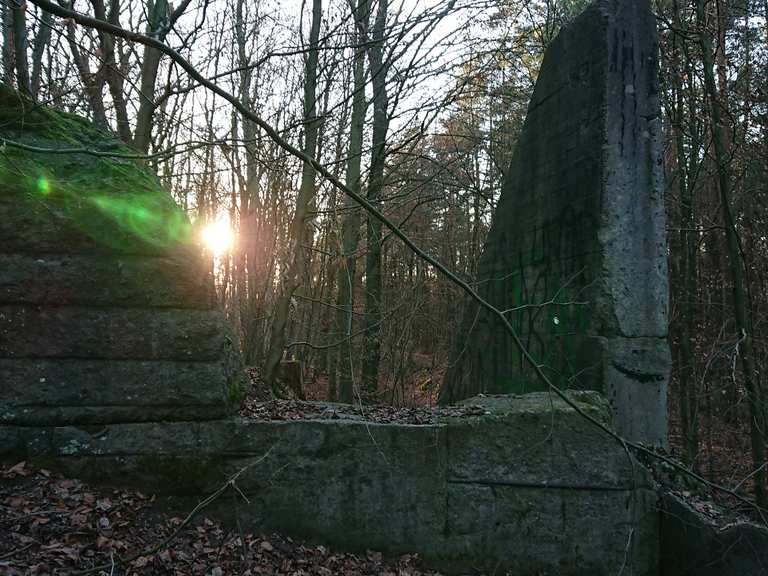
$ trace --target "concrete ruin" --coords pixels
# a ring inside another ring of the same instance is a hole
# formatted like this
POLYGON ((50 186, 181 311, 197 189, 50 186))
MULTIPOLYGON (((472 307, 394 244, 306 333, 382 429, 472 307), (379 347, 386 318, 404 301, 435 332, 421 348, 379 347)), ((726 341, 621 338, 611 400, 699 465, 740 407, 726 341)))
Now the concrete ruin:
MULTIPOLYGON (((638 575, 657 575, 659 519, 655 507, 657 497, 648 474, 617 444, 564 403, 541 394, 476 400, 483 409, 479 416, 443 418, 429 425, 378 424, 359 419, 321 418, 293 421, 256 421, 240 418, 202 422, 150 422, 102 426, 0 427, 0 454, 11 453, 90 481, 139 487, 144 491, 174 497, 177 506, 187 511, 237 473, 236 488, 205 511, 233 523, 235 518, 245 530, 276 531, 357 552, 373 549, 392 554, 417 552, 426 564, 450 574, 495 573, 616 576, 626 564, 638 575)), ((580 393, 570 397, 584 412, 604 422, 610 417, 604 400, 597 393, 580 393)))
MULTIPOLYGON (((63 424, 105 424, 169 419, 200 420, 224 417, 238 404, 243 377, 236 348, 215 302, 211 277, 193 242, 188 218, 152 175, 131 160, 82 153, 42 154, 6 146, 0 162, 0 370, 0 423, 25 426, 63 424)), ((47 149, 85 148, 101 153, 131 153, 114 138, 97 131, 82 119, 35 105, 4 86, 0 93, 3 138, 29 146, 47 149)))
MULTIPOLYGON (((667 263, 660 138, 656 21, 646 1, 603 0, 595 3, 558 35, 546 52, 529 108, 478 268, 476 287, 481 296, 506 314, 528 350, 555 384, 563 388, 603 391, 611 403, 617 429, 628 439, 659 445, 666 444, 666 394, 670 362, 667 340, 667 263)), ((469 301, 440 399, 448 403, 480 393, 521 393, 544 389, 499 320, 469 301)))
MULTIPOLYGON (((33 104, 6 88, 0 88, 0 135, 28 148, 3 147, 0 163, 0 458, 29 460, 91 480, 135 486, 167 496, 198 498, 217 489, 236 472, 239 495, 216 502, 215 513, 250 530, 276 530, 353 550, 376 548, 387 553, 416 552, 428 563, 449 573, 590 574, 658 574, 659 520, 651 478, 624 448, 568 405, 545 392, 471 400, 482 412, 466 418, 443 417, 428 425, 377 424, 363 420, 311 419, 293 422, 257 422, 236 416, 241 389, 239 362, 223 318, 213 305, 210 277, 190 243, 189 223, 154 177, 121 155, 130 152, 80 119, 33 104), (70 149, 60 154, 34 152, 34 148, 70 149)), ((515 324, 552 375, 562 375, 571 386, 607 391, 620 429, 634 437, 659 442, 668 358, 665 337, 666 294, 659 171, 657 164, 654 26, 645 3, 632 1, 600 0, 563 32, 549 50, 481 268, 488 281, 483 293, 499 305, 585 299, 587 306, 557 306, 557 324, 549 307, 516 316, 515 324), (530 184, 530 198, 513 195, 530 184), (501 226, 514 216, 520 226, 501 226), (641 417, 626 413, 631 402, 641 417)), ((534 390, 504 335, 480 314, 466 328, 476 338, 458 358, 445 397, 461 398, 480 390, 534 390)), ((568 393, 575 406, 602 423, 611 421, 610 409, 598 392, 568 393)))

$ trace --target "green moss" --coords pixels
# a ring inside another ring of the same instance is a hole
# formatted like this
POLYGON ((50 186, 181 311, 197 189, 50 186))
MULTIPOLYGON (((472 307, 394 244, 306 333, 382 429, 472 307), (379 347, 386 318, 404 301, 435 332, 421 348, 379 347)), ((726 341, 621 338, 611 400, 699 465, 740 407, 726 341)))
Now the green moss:
MULTIPOLYGON (((146 247, 163 249, 192 242, 192 228, 187 216, 176 204, 154 175, 138 162, 124 158, 96 156, 84 153, 45 153, 18 148, 6 143, 0 151, 0 188, 3 196, 8 195, 33 209, 54 213, 62 222, 91 238, 96 244, 119 250, 146 247)), ((127 155, 135 153, 113 135, 97 130, 86 120, 64 112, 41 106, 23 97, 5 85, 0 84, 0 138, 36 148, 49 149, 77 148, 127 155)))

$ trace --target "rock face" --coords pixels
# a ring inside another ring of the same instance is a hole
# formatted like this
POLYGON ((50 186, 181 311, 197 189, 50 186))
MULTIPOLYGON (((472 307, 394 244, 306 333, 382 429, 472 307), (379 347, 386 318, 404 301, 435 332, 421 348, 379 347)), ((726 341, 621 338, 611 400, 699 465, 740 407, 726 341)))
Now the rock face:
POLYGON ((31 103, 0 84, 0 138, 40 149, 88 149, 98 154, 37 152, 6 143, 0 155, 0 423, 25 425, 94 424, 170 419, 212 419, 230 414, 241 387, 237 354, 222 315, 216 310, 210 272, 193 243, 189 221, 156 179, 133 160, 104 154, 131 154, 113 137, 93 129, 85 120, 31 103))
MULTIPOLYGON (((248 530, 276 531, 353 550, 375 549, 391 553, 418 553, 428 564, 451 574, 542 574, 612 576, 622 573, 649 576, 658 575, 658 518, 655 493, 643 468, 616 442, 564 403, 543 392, 521 396, 472 399, 483 408, 479 416, 447 418, 432 425, 416 426, 333 419, 266 422, 233 419, 217 421, 120 424, 95 427, 0 427, 0 452, 62 468, 81 478, 136 486, 155 493, 191 498, 193 505, 237 473, 236 489, 220 498, 211 512, 248 530)), ((595 392, 571 393, 571 399, 589 415, 604 422, 610 418, 606 402, 595 392)))
MULTIPOLYGON (((661 445, 666 442, 666 394, 670 361, 667 340, 667 273, 657 73, 655 20, 645 0, 598 0, 558 35, 547 51, 481 259, 477 276, 479 294, 507 315, 526 346, 558 386, 603 391, 610 400, 618 430, 628 438, 661 445)), ((469 303, 440 399, 447 403, 481 392, 524 392, 542 388, 500 321, 469 303)))

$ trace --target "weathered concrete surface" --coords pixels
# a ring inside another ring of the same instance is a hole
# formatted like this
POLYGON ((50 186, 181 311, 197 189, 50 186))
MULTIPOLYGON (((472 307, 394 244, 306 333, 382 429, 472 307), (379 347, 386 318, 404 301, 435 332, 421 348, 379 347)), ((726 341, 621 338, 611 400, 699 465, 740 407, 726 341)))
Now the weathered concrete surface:
MULTIPOLYGON (((518 397, 476 399, 486 407, 486 416, 449 418, 434 425, 419 426, 369 423, 352 420, 320 420, 259 422, 236 419, 204 422, 123 424, 87 427, 42 427, 0 426, 0 453, 44 463, 90 480, 136 486, 167 495, 199 497, 221 486, 233 474, 241 472, 235 484, 248 503, 233 491, 215 505, 215 513, 231 521, 236 511, 242 527, 257 530, 275 530, 352 550, 378 549, 390 553, 418 552, 427 563, 454 574, 479 573, 614 575, 621 573, 657 575, 658 532, 655 496, 648 478, 619 445, 562 402, 542 393, 518 397)), ((602 421, 609 419, 607 405, 595 392, 573 395, 583 410, 602 421)))
POLYGON ((744 521, 732 522, 717 522, 704 516, 674 494, 666 493, 662 500, 661 529, 661 576, 763 576, 768 574, 768 528, 744 521))
POLYGON ((219 357, 229 337, 221 314, 215 310, 134 309, 114 308, 62 307, 39 308, 28 306, 0 306, 0 358, 80 358, 113 360, 134 359, 151 359, 213 360, 219 357))
MULTIPOLYGON (((481 259, 477 276, 479 294, 501 310, 510 310, 509 319, 530 352, 559 387, 603 390, 612 405, 617 429, 628 438, 654 444, 666 443, 666 392, 670 361, 667 340, 667 275, 656 51, 656 23, 646 0, 598 0, 558 35, 547 51, 481 259)), ((499 320, 468 302, 462 328, 441 394, 441 402, 450 402, 481 392, 523 392, 542 388, 499 320)))
MULTIPOLYGON (((188 219, 152 174, 130 159, 76 153, 43 153, 20 149, 7 142, 0 155, 0 422, 27 426, 61 424, 99 424, 169 419, 211 419, 224 417, 236 411, 243 378, 237 350, 222 314, 216 309, 210 266, 201 259, 188 219)), ((29 146, 48 149, 86 149, 126 155, 132 153, 111 136, 95 130, 87 121, 31 102, 0 84, 0 137, 29 146)))
POLYGON ((75 422, 79 424, 96 424, 105 420, 105 411, 111 420, 125 422, 138 422, 156 420, 206 420, 226 417, 232 411, 222 400, 228 393, 226 387, 230 377, 224 363, 219 359, 209 362, 191 362, 167 360, 119 360, 39 359, 35 358, 9 359, 0 359, 0 372, 4 379, 0 388, 0 423, 15 423, 21 425, 63 425, 75 422))
POLYGON ((20 304, 40 306, 104 306, 137 308, 148 307, 164 307, 210 309, 213 297, 212 287, 201 259, 114 255, 54 255, 0 254, 0 269, 4 270, 0 278, 0 304, 20 304))

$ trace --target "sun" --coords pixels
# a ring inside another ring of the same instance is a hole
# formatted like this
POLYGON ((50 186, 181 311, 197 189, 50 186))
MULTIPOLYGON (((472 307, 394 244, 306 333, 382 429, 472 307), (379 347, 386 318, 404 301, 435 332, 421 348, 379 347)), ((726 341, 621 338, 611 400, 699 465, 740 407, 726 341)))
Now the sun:
POLYGON ((201 233, 201 238, 204 245, 214 256, 221 256, 227 253, 232 246, 234 239, 234 235, 229 222, 228 218, 224 217, 209 223, 202 228, 201 233))

